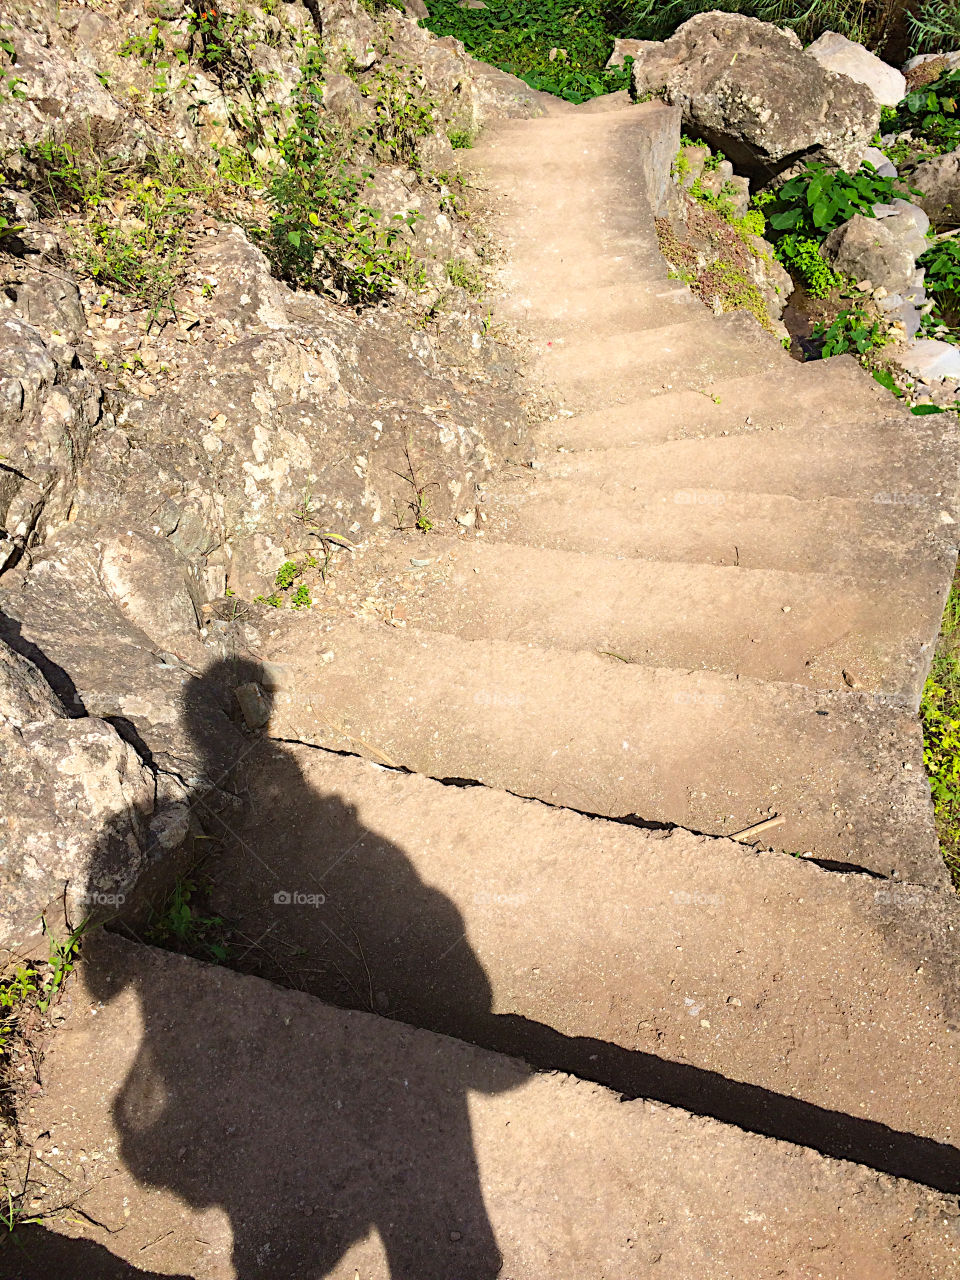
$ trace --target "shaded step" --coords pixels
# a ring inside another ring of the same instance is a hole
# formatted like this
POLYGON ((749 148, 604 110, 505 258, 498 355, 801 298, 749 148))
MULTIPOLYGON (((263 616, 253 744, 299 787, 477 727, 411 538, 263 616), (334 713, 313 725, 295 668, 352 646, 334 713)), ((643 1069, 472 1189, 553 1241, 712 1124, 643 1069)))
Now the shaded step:
POLYGON ((677 481, 662 493, 612 481, 593 489, 578 479, 531 481, 527 473, 488 498, 485 536, 500 540, 614 556, 692 562, 891 579, 901 573, 923 573, 931 583, 950 581, 956 562, 957 500, 947 492, 943 506, 923 507, 906 502, 903 494, 883 493, 882 499, 816 496, 684 487, 677 481))
POLYGON ((571 408, 594 409, 626 404, 639 395, 650 394, 660 388, 698 387, 722 377, 727 378, 774 371, 791 361, 779 344, 746 313, 735 312, 716 318, 705 312, 685 323, 615 335, 607 332, 603 318, 598 319, 592 340, 576 341, 542 349, 536 366, 539 377, 565 395, 571 408))
POLYGON ((412 624, 471 640, 502 639, 570 649, 612 653, 625 661, 661 667, 700 668, 829 689, 857 688, 903 696, 918 703, 944 604, 938 587, 932 591, 926 577, 872 583, 815 574, 796 574, 736 567, 607 558, 470 538, 417 540, 390 543, 377 564, 377 574, 393 577, 392 598, 412 624))
MULTIPOLYGON (((673 439, 710 437, 727 434, 746 434, 784 427, 830 424, 838 428, 851 421, 894 418, 899 413, 892 398, 847 355, 823 361, 785 365, 772 380, 766 371, 740 378, 724 378, 692 390, 681 390, 640 397, 633 403, 576 416, 563 416, 536 424, 536 438, 549 447, 577 450, 628 447, 673 439)), ((637 315, 654 314, 655 300, 642 295, 643 308, 637 315)), ((570 326, 586 318, 571 310, 570 326)), ((625 309, 633 290, 623 289, 622 303, 625 309)), ((943 435, 956 429, 949 422, 940 428, 943 435)), ((609 295, 612 306, 616 290, 598 290, 609 295)))
POLYGON ((304 995, 168 953, 114 943, 85 965, 68 1018, 46 1058, 46 1092, 35 1100, 29 1136, 39 1136, 50 1185, 85 1192, 82 1228, 68 1219, 52 1226, 97 1241, 124 1258, 165 1271, 275 1280, 303 1275, 305 1258, 317 1275, 354 1279, 490 1280, 497 1274, 528 1280, 668 1275, 768 1280, 800 1267, 823 1276, 949 1276, 960 1250, 960 1228, 951 1204, 936 1192, 660 1105, 621 1102, 617 1095, 564 1075, 535 1075, 518 1062, 363 1013, 338 1011, 304 995), (79 1158, 98 1151, 95 1171, 79 1158))
POLYGON ((669 823, 712 834, 734 833, 776 814, 786 822, 770 834, 773 846, 924 883, 944 884, 946 875, 936 840, 918 721, 912 712, 876 695, 812 692, 795 685, 769 684, 710 673, 647 668, 607 657, 498 641, 477 641, 362 622, 334 624, 322 632, 309 619, 281 619, 270 643, 276 690, 270 735, 350 752, 435 777, 469 779, 589 813, 669 823))
POLYGON ((249 952, 243 962, 282 983, 294 983, 338 1004, 369 1006, 369 975, 375 975, 374 1007, 402 1020, 588 1076, 627 1094, 648 1096, 906 1176, 960 1187, 960 1105, 955 1086, 960 1064, 960 906, 954 894, 823 871, 811 864, 676 830, 667 834, 584 817, 481 787, 454 787, 310 748, 263 744, 245 760, 236 782, 249 799, 246 822, 218 832, 223 847, 209 867, 217 884, 212 905, 250 938, 269 937, 272 955, 249 952), (325 895, 322 907, 278 910, 274 895, 292 890, 325 895))

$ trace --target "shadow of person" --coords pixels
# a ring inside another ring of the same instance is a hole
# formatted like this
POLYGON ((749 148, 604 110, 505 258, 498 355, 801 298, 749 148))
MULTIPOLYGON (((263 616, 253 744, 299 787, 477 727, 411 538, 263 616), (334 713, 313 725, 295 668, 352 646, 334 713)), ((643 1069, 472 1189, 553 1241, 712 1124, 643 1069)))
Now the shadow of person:
POLYGON ((145 1271, 126 1262, 96 1242, 64 1236, 36 1224, 19 1226, 6 1240, 0 1239, 0 1280, 192 1280, 189 1276, 145 1271))
MULTIPOLYGON (((468 1109, 469 1091, 498 1092, 521 1085, 528 1069, 371 1014, 379 1001, 371 959, 385 950, 375 933, 389 933, 391 947, 405 914, 415 925, 406 939, 413 948, 428 938, 431 950, 421 958, 425 974, 438 938, 457 940, 458 997, 465 1009, 490 1010, 492 990, 482 967, 464 940, 463 920, 453 903, 421 881, 403 850, 361 829, 355 810, 333 794, 315 795, 289 751, 233 730, 215 743, 212 708, 228 709, 235 688, 263 684, 260 668, 244 661, 221 663, 185 686, 183 714, 204 754, 203 773, 211 787, 242 795, 249 779, 269 774, 271 791, 282 798, 269 817, 288 843, 309 834, 314 857, 327 854, 348 831, 354 855, 366 847, 368 859, 350 863, 350 875, 379 881, 391 898, 390 910, 351 923, 343 904, 284 902, 282 894, 311 896, 308 888, 288 884, 289 867, 264 872, 261 853, 243 843, 243 808, 213 804, 214 791, 198 787, 196 810, 214 834, 244 850, 259 879, 232 865, 242 892, 257 896, 246 915, 266 919, 265 938, 250 953, 267 954, 270 921, 299 908, 314 915, 330 906, 324 954, 300 958, 330 977, 319 988, 353 1010, 318 1004, 301 991, 281 992, 224 968, 212 968, 106 936, 90 949, 85 978, 92 995, 105 1001, 135 997, 142 1033, 113 1105, 119 1156, 141 1185, 169 1190, 196 1211, 223 1210, 230 1222, 232 1266, 216 1273, 251 1280, 318 1280, 333 1273, 349 1251, 378 1235, 392 1280, 491 1280, 501 1271, 501 1255, 485 1207, 468 1109)), ((282 978, 290 950, 282 950, 273 975, 282 978)))

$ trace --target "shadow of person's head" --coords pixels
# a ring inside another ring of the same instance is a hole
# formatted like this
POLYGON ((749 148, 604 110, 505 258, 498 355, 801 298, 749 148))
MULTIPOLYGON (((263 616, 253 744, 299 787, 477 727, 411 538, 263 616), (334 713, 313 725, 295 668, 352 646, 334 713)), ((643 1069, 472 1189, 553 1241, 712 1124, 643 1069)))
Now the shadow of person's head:
POLYGON ((183 721, 196 748, 193 806, 212 850, 207 863, 213 904, 235 927, 227 968, 216 968, 108 936, 90 948, 85 980, 91 995, 112 1004, 102 1028, 120 1042, 101 1058, 121 1159, 138 1184, 168 1192, 198 1211, 221 1210, 230 1222, 234 1273, 246 1280, 328 1275, 348 1250, 374 1248, 379 1235, 394 1280, 496 1277, 501 1259, 484 1205, 469 1119, 468 1093, 510 1090, 527 1078, 522 1066, 403 1025, 446 1026, 440 1004, 453 999, 462 1012, 491 1017, 491 989, 454 902, 423 880, 405 850, 363 821, 367 764, 325 753, 303 756, 266 736, 272 697, 267 673, 256 662, 223 660, 184 686, 183 721), (264 985, 231 968, 268 976, 278 985, 264 985))

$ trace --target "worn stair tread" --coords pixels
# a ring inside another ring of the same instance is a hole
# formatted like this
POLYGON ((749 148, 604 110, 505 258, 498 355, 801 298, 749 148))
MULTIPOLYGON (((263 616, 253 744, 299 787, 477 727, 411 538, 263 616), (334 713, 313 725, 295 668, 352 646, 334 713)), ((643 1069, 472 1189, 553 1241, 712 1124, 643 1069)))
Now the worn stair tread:
POLYGON ((425 548, 420 540, 388 543, 377 562, 377 574, 393 578, 393 600, 410 624, 471 639, 504 639, 552 647, 613 653, 623 660, 659 667, 700 668, 828 689, 857 688, 919 700, 939 626, 948 580, 931 585, 926 577, 867 582, 824 574, 798 574, 738 567, 621 559, 476 539, 436 537, 425 548))
MULTIPOLYGON (((790 363, 772 380, 766 371, 741 377, 730 377, 692 389, 663 391, 638 397, 630 404, 577 415, 565 414, 536 424, 536 439, 548 448, 575 450, 630 447, 673 439, 710 437, 728 434, 744 434, 793 426, 800 427, 829 423, 839 428, 848 423, 900 417, 914 425, 924 419, 899 413, 892 398, 849 357, 843 356, 817 362, 790 363)), ((940 424, 945 438, 954 431, 953 423, 943 418, 940 424)))
POLYGON ((508 290, 501 282, 500 291, 490 295, 495 320, 508 320, 522 323, 526 330, 536 330, 545 340, 570 339, 590 332, 595 324, 597 310, 602 311, 611 327, 624 333, 653 328, 702 316, 701 304, 687 288, 666 280, 653 280, 635 284, 571 290, 562 292, 526 292, 522 282, 512 282, 508 290), (583 293, 597 295, 585 301, 582 297, 583 293))
POLYGON ((770 375, 790 361, 783 349, 747 313, 733 312, 717 318, 705 313, 678 324, 617 334, 614 342, 601 319, 595 324, 593 337, 542 347, 535 365, 537 375, 567 398, 568 406, 591 410, 626 404, 637 394, 648 394, 660 386, 696 388, 718 377, 769 371, 770 375))
POLYGON ((919 507, 937 512, 944 508, 960 518, 956 502, 957 438, 927 424, 930 420, 875 415, 872 419, 841 423, 817 422, 731 434, 545 455, 540 472, 547 478, 572 479, 592 490, 614 484, 648 490, 684 489, 757 491, 806 497, 857 495, 878 505, 919 507))
POLYGON ((923 573, 933 583, 952 576, 956 560, 957 510, 949 494, 943 508, 904 501, 904 494, 889 493, 890 501, 864 497, 821 496, 685 487, 676 481, 663 492, 632 484, 608 482, 601 490, 576 479, 543 479, 532 485, 527 472, 489 494, 484 534, 492 539, 617 556, 719 564, 886 579, 902 573, 923 573))
POLYGON ((960 1255, 960 1226, 949 1201, 935 1191, 659 1104, 620 1101, 616 1094, 562 1074, 534 1074, 517 1061, 363 1012, 336 1010, 306 995, 190 959, 114 940, 87 961, 70 997, 68 1017, 46 1059, 46 1089, 34 1102, 28 1126, 63 1185, 83 1187, 84 1217, 69 1215, 53 1227, 97 1242, 117 1256, 169 1272, 282 1280, 303 1273, 304 1259, 323 1276, 383 1280, 403 1274, 427 1280, 485 1280, 497 1273, 523 1280, 583 1280, 584 1275, 629 1280, 658 1273, 769 1280, 799 1266, 822 1275, 928 1280, 951 1274, 960 1255))
MULTIPOLYGON (((936 1144, 900 1142, 901 1174, 959 1180, 960 1103, 954 1086, 960 1066, 960 903, 952 893, 822 870, 813 864, 682 831, 662 832, 591 818, 482 787, 458 788, 322 750, 263 742, 245 761, 239 775, 251 801, 242 827, 229 819, 212 865, 215 909, 250 937, 272 936, 278 954, 314 956, 309 991, 340 1004, 356 1003, 367 989, 365 969, 376 975, 380 1009, 399 1019, 535 1060, 544 1042, 540 1026, 587 1042, 564 1044, 560 1066, 630 1093, 655 1097, 752 1127, 769 1118, 768 1134, 804 1141, 848 1158, 863 1159, 872 1139, 868 1121, 936 1144), (273 896, 294 886, 326 896, 323 908, 278 913, 273 896), (470 1001, 477 962, 489 983, 490 1001, 470 1001), (707 1077, 708 1072, 754 1087, 737 1091, 707 1077), (830 1125, 838 1111, 854 1118, 847 1127, 830 1125)), ((248 955, 261 974, 284 981, 282 964, 248 955)))
POLYGON ((463 778, 589 813, 679 825, 710 834, 728 834, 778 813, 786 822, 770 834, 772 846, 923 883, 943 884, 947 876, 935 835, 918 720, 911 710, 876 695, 812 691, 796 685, 767 683, 713 673, 648 668, 605 656, 494 640, 470 641, 447 635, 359 621, 335 623, 323 631, 309 619, 279 618, 269 640, 277 687, 269 728, 273 736, 350 752, 439 778, 463 778))

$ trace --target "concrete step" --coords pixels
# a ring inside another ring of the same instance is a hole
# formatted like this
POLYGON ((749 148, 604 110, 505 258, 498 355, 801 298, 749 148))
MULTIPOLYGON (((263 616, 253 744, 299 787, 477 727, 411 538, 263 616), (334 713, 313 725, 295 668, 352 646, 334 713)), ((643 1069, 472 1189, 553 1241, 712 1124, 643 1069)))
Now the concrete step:
POLYGON ((958 433, 930 426, 927 418, 877 416, 843 423, 815 422, 724 435, 548 454, 541 469, 547 479, 571 479, 584 487, 586 493, 607 492, 610 484, 640 492, 688 489, 718 492, 751 490, 806 498, 856 495, 883 507, 907 506, 937 513, 956 491, 958 433))
POLYGON ((230 785, 247 795, 247 821, 212 831, 219 844, 208 869, 216 884, 211 905, 248 938, 270 938, 270 954, 249 951, 243 963, 283 984, 293 983, 340 1005, 370 1007, 369 974, 375 983, 372 1007, 401 1020, 599 1081, 630 1096, 645 1095, 898 1174, 960 1187, 960 1103, 955 1086, 960 1064, 960 957, 960 906, 954 894, 822 870, 812 864, 681 831, 655 832, 578 815, 482 787, 458 788, 312 748, 263 743, 248 756, 230 785), (275 896, 293 891, 324 896, 322 907, 277 907, 275 896))
POLYGON ((65 1023, 46 1057, 44 1094, 35 1098, 27 1134, 44 1153, 34 1176, 82 1200, 84 1209, 50 1225, 132 1263, 183 1275, 284 1280, 311 1272, 336 1279, 490 1280, 497 1274, 522 1280, 688 1276, 769 1280, 787 1273, 915 1279, 951 1275, 960 1257, 960 1226, 952 1203, 935 1191, 658 1104, 621 1101, 616 1094, 565 1075, 533 1073, 519 1062, 368 1014, 336 1010, 310 997, 169 953, 113 942, 91 957, 71 990, 65 1023))
POLYGON ((901 696, 917 705, 931 660, 949 580, 931 585, 925 576, 871 583, 828 575, 602 557, 576 552, 521 546, 466 537, 394 540, 376 557, 376 578, 389 583, 388 599, 412 625, 473 640, 500 639, 566 649, 613 653, 622 660, 652 666, 711 670, 826 689, 856 688, 901 696))
MULTIPOLYGON (((744 377, 725 378, 694 389, 672 391, 639 397, 631 404, 574 416, 563 415, 537 424, 536 439, 549 448, 576 450, 629 447, 674 439, 703 438, 731 434, 748 434, 787 427, 831 426, 838 430, 848 423, 900 417, 915 424, 924 420, 900 413, 891 397, 851 357, 843 356, 804 364, 794 361, 782 368, 774 381, 766 371, 744 377)), ((598 290, 608 295, 612 308, 617 294, 620 290, 624 318, 635 291, 619 285, 613 290, 598 290)), ((638 317, 655 316, 656 293, 633 304, 638 317)), ((589 323, 588 313, 569 310, 569 326, 589 323)), ((939 429, 943 435, 956 433, 954 423, 944 420, 939 429)))
POLYGON ((638 396, 648 395, 660 389, 698 388, 717 379, 767 372, 769 376, 792 363, 783 348, 746 313, 734 312, 715 318, 705 311, 684 323, 618 334, 602 320, 597 321, 594 338, 542 346, 535 367, 539 377, 566 397, 567 407, 585 412, 629 404, 638 396))
POLYGON ((592 814, 672 824, 711 834, 730 834, 778 814, 786 821, 769 836, 773 847, 934 885, 945 884, 946 873, 936 840, 918 722, 912 711, 877 695, 821 692, 711 673, 648 668, 609 657, 500 641, 468 641, 432 632, 398 630, 371 622, 334 623, 326 630, 294 617, 278 619, 270 640, 274 693, 271 736, 350 752, 437 778, 463 778, 592 814))
MULTIPOLYGON (((636 285, 618 284, 601 288, 567 289, 555 294, 530 296, 520 284, 500 295, 490 295, 496 320, 510 320, 537 331, 544 341, 572 340, 590 334, 595 324, 595 307, 602 311, 610 324, 625 333, 703 318, 702 305, 685 286, 663 279, 636 285)), ((628 423, 636 424, 637 412, 629 410, 624 413, 628 423)))
POLYGON ((945 491, 942 504, 917 505, 908 494, 875 489, 860 496, 820 496, 797 475, 789 483, 797 492, 778 493, 749 488, 732 491, 711 484, 696 488, 675 476, 667 490, 652 490, 641 484, 609 481, 600 488, 577 479, 531 480, 528 471, 487 496, 485 538, 608 556, 728 565, 890 580, 901 574, 920 573, 929 584, 950 580, 956 563, 957 498, 945 491))

